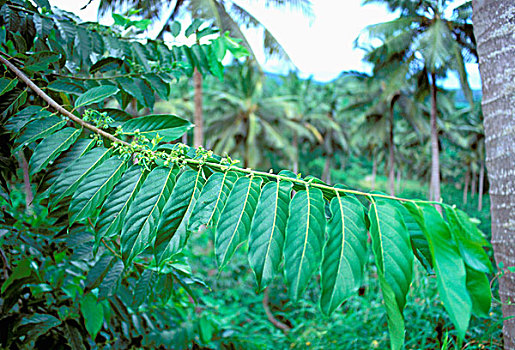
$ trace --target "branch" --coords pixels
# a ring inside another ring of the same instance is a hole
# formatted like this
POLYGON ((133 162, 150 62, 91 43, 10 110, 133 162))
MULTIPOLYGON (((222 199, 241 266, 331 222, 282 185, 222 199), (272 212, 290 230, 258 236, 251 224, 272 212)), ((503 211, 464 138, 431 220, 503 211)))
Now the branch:
MULTIPOLYGON (((203 160, 189 159, 184 159, 183 161, 190 164, 201 165, 205 165, 217 168, 222 171, 226 171, 233 168, 236 171, 253 175, 257 175, 270 178, 298 183, 303 185, 332 191, 340 193, 344 193, 364 196, 368 198, 375 197, 389 199, 406 202, 435 204, 448 206, 447 204, 434 201, 414 200, 374 193, 370 193, 354 190, 338 188, 326 185, 289 177, 266 172, 259 171, 248 168, 241 168, 217 163, 207 162, 203 160)), ((60 105, 43 91, 34 83, 21 71, 6 59, 0 55, 0 62, 7 66, 22 81, 46 102, 60 113, 85 128, 113 142, 121 144, 126 146, 130 146, 130 144, 84 121, 67 110, 60 105)))
POLYGON ((0 56, 0 62, 7 66, 13 73, 31 89, 49 105, 63 115, 67 117, 83 127, 90 130, 95 133, 101 136, 114 142, 122 144, 128 146, 129 144, 102 130, 84 121, 67 110, 60 105, 54 100, 49 96, 27 77, 24 73, 11 63, 7 60, 4 57, 0 56))
POLYGON ((266 314, 269 321, 276 327, 280 329, 285 333, 289 332, 290 328, 289 326, 276 319, 272 313, 269 306, 269 299, 268 286, 264 291, 262 303, 266 314))

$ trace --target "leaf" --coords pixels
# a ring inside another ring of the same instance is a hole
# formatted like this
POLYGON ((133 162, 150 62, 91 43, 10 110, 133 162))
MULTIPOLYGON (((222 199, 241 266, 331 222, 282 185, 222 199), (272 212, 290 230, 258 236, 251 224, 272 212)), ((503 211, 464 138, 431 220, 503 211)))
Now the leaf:
POLYGON ((0 96, 14 89, 18 82, 18 80, 16 79, 12 79, 0 78, 0 96))
POLYGON ((35 340, 40 336, 47 333, 51 329, 61 324, 61 321, 52 315, 42 314, 36 313, 22 319, 17 329, 17 333, 25 335, 25 339, 23 341, 25 344, 31 341, 35 340))
POLYGON ((121 78, 116 78, 116 82, 121 86, 122 90, 134 97, 140 104, 149 108, 153 107, 155 101, 153 91, 142 79, 137 78, 119 77, 121 78))
POLYGON ((169 84, 165 83, 157 74, 153 73, 149 74, 144 74, 143 77, 152 87, 163 100, 168 100, 170 93, 170 88, 169 84))
POLYGON ((119 90, 116 86, 110 85, 105 85, 96 87, 90 89, 78 97, 75 103, 75 108, 77 108, 88 105, 101 102, 107 98, 112 96, 119 92, 119 90))
POLYGON ((67 196, 71 196, 85 177, 94 169, 101 164, 104 160, 110 156, 112 151, 102 147, 93 149, 81 157, 77 159, 72 163, 62 172, 49 189, 50 197, 49 208, 53 208, 58 203, 67 196))
POLYGON ((64 328, 64 335, 66 339, 72 350, 84 350, 86 349, 84 345, 82 335, 80 331, 72 322, 68 321, 64 323, 65 327, 64 328))
POLYGON ((47 137, 38 144, 29 162, 30 172, 31 176, 40 171, 57 158, 59 154, 66 150, 75 142, 83 130, 70 127, 67 127, 47 137))
POLYGON ((369 231, 372 239, 372 246, 377 267, 379 280, 388 317, 388 325, 392 349, 401 349, 404 343, 405 329, 403 312, 406 302, 406 296, 409 290, 412 279, 413 255, 408 232, 401 213, 395 206, 384 200, 372 200, 371 207, 369 213, 370 227, 369 231))
POLYGON ((26 259, 20 261, 13 271, 1 286, 1 294, 3 294, 10 285, 16 280, 25 278, 30 276, 31 274, 30 260, 26 259))
POLYGON ((17 139, 16 142, 19 146, 13 151, 16 152, 23 147, 27 146, 30 143, 45 137, 52 134, 56 131, 60 129, 66 125, 66 121, 61 118, 57 116, 51 116, 49 117, 35 120, 26 125, 23 130, 21 134, 17 139))
POLYGON ((263 290, 272 280, 279 267, 282 257, 288 213, 288 209, 291 196, 292 183, 284 181, 279 181, 275 182, 270 182, 263 186, 252 222, 250 230, 249 241, 249 263, 256 277, 259 291, 263 290))
POLYGON ((451 230, 451 233, 457 245, 465 264, 477 271, 488 273, 492 272, 492 266, 490 260, 483 247, 489 245, 488 241, 485 240, 481 233, 470 220, 466 214, 462 211, 445 206, 445 212, 448 224, 451 230))
MULTIPOLYGON (((395 206, 401 211, 405 223, 407 228, 410 235, 410 239, 413 252, 419 261, 424 267, 428 272, 432 273, 433 262, 432 261, 429 245, 426 239, 418 221, 413 215, 405 206, 399 204, 395 206)), ((411 205, 407 201, 404 205, 411 205)))
POLYGON ((98 72, 103 73, 120 68, 123 64, 123 60, 119 58, 113 57, 106 57, 99 60, 91 66, 90 71, 89 69, 90 74, 94 74, 98 72))
POLYGON ((53 91, 66 93, 68 94, 79 95, 83 94, 85 90, 82 86, 72 82, 64 80, 57 80, 50 83, 47 87, 48 89, 53 91))
POLYGON ((85 326, 93 341, 95 339, 97 334, 101 330, 104 319, 104 314, 102 305, 97 302, 97 298, 91 293, 87 293, 82 299, 80 305, 80 309, 85 321, 85 326))
POLYGON ((104 204, 100 215, 96 223, 95 237, 97 244, 104 237, 109 237, 117 234, 121 231, 128 209, 133 201, 145 178, 145 174, 143 170, 140 166, 134 166, 127 170, 107 198, 104 204))
POLYGON ((465 335, 471 315, 472 303, 467 290, 465 265, 457 247, 452 238, 449 228, 439 213, 431 205, 425 204, 413 205, 406 207, 412 212, 421 211, 423 220, 421 227, 428 241, 436 275, 439 294, 442 300, 451 320, 457 329, 459 337, 463 339, 465 335))
POLYGON ((368 257, 367 252, 367 231, 363 206, 355 197, 340 197, 337 192, 337 196, 332 199, 330 204, 331 218, 327 225, 327 240, 323 250, 323 258, 321 272, 321 297, 320 302, 322 311, 328 316, 362 285, 364 267, 368 257))
POLYGON ((487 275, 483 272, 477 271, 467 266, 466 267, 466 281, 467 289, 469 293, 471 299, 472 305, 472 313, 477 317, 489 317, 489 311, 491 306, 492 296, 490 285, 487 275))
POLYGON ((100 258, 89 271, 86 278, 86 282, 85 290, 86 292, 98 287, 101 283, 109 270, 113 265, 116 261, 115 257, 110 254, 103 254, 100 258))
POLYGON ((173 115, 149 115, 130 120, 123 124, 123 131, 128 134, 132 134, 137 130, 139 130, 140 134, 145 136, 150 139, 152 139, 157 135, 163 138, 161 142, 168 142, 173 141, 179 138, 187 131, 193 127, 193 124, 186 120, 173 115))
POLYGON ((167 261, 184 246, 187 240, 187 223, 204 183, 203 179, 200 171, 187 170, 178 177, 176 184, 162 211, 162 214, 157 224, 155 232, 154 254, 156 258, 156 263, 159 267, 163 262, 167 261))
POLYGON ((158 167, 153 170, 149 174, 128 210, 122 229, 121 236, 121 248, 123 261, 127 265, 150 244, 151 238, 151 233, 153 232, 161 211, 165 203, 173 188, 175 182, 174 178, 178 171, 175 167, 170 168, 162 167, 158 167))
POLYGON ((318 188, 307 188, 296 193, 289 205, 289 215, 287 224, 284 251, 284 261, 286 282, 288 286, 290 296, 293 300, 297 300, 304 292, 309 282, 310 278, 320 265, 326 223, 326 219, 324 211, 325 205, 322 193, 318 188))
POLYGON ((238 176, 235 172, 228 171, 223 173, 215 173, 209 177, 202 190, 193 210, 189 220, 189 229, 192 231, 198 231, 201 225, 210 225, 214 227, 218 221, 219 216, 222 210, 226 200, 238 176))
POLYGON ((180 34, 181 30, 181 23, 177 21, 173 21, 170 25, 170 32, 172 35, 172 36, 176 37, 180 34))
POLYGON ((134 289, 134 306, 139 306, 144 303, 144 302, 153 291, 154 285, 158 278, 158 274, 151 270, 145 269, 143 272, 134 289))
POLYGON ((114 295, 118 286, 119 282, 121 279, 124 268, 123 262, 117 259, 112 266, 108 271, 99 287, 99 291, 98 295, 99 299, 109 297, 114 295))
POLYGON ((51 115, 51 113, 47 111, 40 106, 33 106, 31 105, 17 112, 15 116, 11 117, 5 125, 6 129, 12 132, 18 132, 25 125, 31 121, 37 119, 51 115))
POLYGON ((114 157, 107 160, 90 172, 78 186, 72 198, 69 209, 70 219, 70 225, 77 221, 90 217, 103 202, 105 198, 111 191, 120 178, 127 167, 127 162, 117 157, 114 157))
POLYGON ((215 254, 220 271, 227 264, 239 245, 245 241, 249 233, 251 222, 257 203, 260 191, 260 187, 262 180, 261 178, 255 178, 241 177, 235 183, 227 199, 226 204, 222 211, 218 224, 215 231, 215 254))

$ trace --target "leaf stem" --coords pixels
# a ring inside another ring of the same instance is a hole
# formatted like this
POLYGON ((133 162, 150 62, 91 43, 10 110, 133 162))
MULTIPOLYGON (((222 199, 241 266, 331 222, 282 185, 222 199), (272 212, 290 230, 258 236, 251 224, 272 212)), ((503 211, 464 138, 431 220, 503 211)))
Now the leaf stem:
POLYGON ((60 105, 48 95, 31 80, 20 70, 5 58, 0 55, 0 63, 4 64, 8 68, 22 81, 40 97, 50 106, 57 110, 58 112, 72 120, 83 127, 92 131, 114 142, 120 143, 127 146, 129 145, 127 142, 123 141, 108 133, 84 121, 67 110, 60 105))
MULTIPOLYGON (((184 159, 183 161, 190 164, 205 165, 217 168, 222 171, 226 171, 230 169, 240 172, 246 173, 254 176, 257 175, 268 178, 293 182, 306 186, 311 186, 317 188, 335 192, 336 193, 343 193, 364 196, 368 198, 373 197, 389 199, 403 202, 422 203, 446 205, 442 203, 433 201, 415 200, 380 194, 374 193, 369 193, 356 190, 337 188, 323 184, 318 183, 271 173, 244 168, 234 167, 231 165, 220 164, 196 159, 184 159)), ((6 59, 0 55, 0 62, 7 66, 14 74, 46 102, 60 113, 69 118, 78 124, 87 129, 114 142, 130 147, 130 144, 88 123, 71 113, 60 105, 43 91, 20 70, 6 59)))

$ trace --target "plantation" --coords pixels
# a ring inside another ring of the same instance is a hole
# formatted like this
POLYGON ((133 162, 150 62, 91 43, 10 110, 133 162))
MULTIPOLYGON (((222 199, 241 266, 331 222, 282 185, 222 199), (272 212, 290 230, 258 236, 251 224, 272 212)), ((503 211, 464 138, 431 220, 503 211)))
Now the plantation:
MULTIPOLYGON (((232 349, 387 349, 509 349, 513 340, 510 291, 515 257, 503 253, 502 233, 510 237, 509 215, 499 211, 499 194, 509 199, 515 195, 508 185, 493 181, 513 159, 513 139, 496 144, 495 150, 508 149, 508 159, 497 165, 481 123, 492 115, 490 108, 482 111, 477 92, 468 87, 464 62, 478 56, 471 20, 471 2, 455 8, 452 18, 444 19, 446 2, 423 1, 424 6, 385 1, 391 11, 400 11, 398 20, 365 28, 382 44, 368 48, 365 58, 375 67, 371 75, 348 71, 325 85, 292 73, 285 77, 264 75, 238 25, 259 25, 258 21, 238 5, 215 1, 212 8, 197 2, 177 2, 156 40, 144 36, 156 15, 154 4, 118 14, 120 3, 101 0, 100 11, 112 10, 113 26, 83 21, 43 0, 0 1, 0 135, 2 139, 0 171, 0 250, 3 273, 0 277, 0 343, 2 348, 125 349, 148 348, 177 349, 221 348, 232 349), (436 83, 449 71, 459 72, 462 90, 448 92, 436 83), (180 11, 191 13, 192 21, 181 20, 180 11), (192 45, 178 44, 181 37, 189 38, 192 45)), ((264 42, 271 53, 283 51, 267 29, 264 42)), ((291 2, 309 15, 309 1, 291 2)))

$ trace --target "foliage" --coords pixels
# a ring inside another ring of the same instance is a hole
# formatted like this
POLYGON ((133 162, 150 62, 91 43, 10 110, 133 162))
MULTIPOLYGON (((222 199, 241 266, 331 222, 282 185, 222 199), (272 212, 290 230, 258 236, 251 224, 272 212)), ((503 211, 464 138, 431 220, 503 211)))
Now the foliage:
MULTIPOLYGON (((323 312, 330 314, 359 288, 367 258, 366 231, 372 238, 371 246, 387 316, 392 349, 402 348, 405 330, 403 314, 413 276, 412 267, 416 258, 437 278, 439 295, 460 339, 464 338, 472 315, 481 316, 490 308, 489 284, 485 274, 492 270, 483 247, 489 244, 466 214, 444 203, 444 218, 426 201, 398 199, 378 193, 359 192, 341 185, 331 186, 312 176, 302 177, 287 170, 276 174, 238 167, 236 161, 174 141, 193 125, 175 115, 149 115, 133 118, 127 113, 154 107, 156 95, 166 98, 176 77, 191 75, 194 68, 220 77, 222 59, 227 50, 241 53, 241 49, 225 34, 208 44, 170 47, 159 41, 126 38, 114 29, 90 23, 77 23, 74 16, 38 3, 39 8, 22 1, 7 1, 1 8, 2 113, 2 133, 8 137, 5 158, 11 160, 18 149, 30 160, 25 175, 38 184, 34 218, 21 217, 8 185, 14 175, 10 166, 2 166, 2 188, 5 210, 2 216, 4 265, 9 267, 1 288, 3 322, 8 330, 1 343, 7 347, 49 347, 67 341, 71 348, 84 348, 86 344, 117 347, 187 347, 191 338, 168 320, 167 314, 180 313, 185 293, 193 297, 190 285, 202 283, 193 276, 184 251, 193 233, 204 228, 213 234, 214 253, 219 270, 223 270, 242 244, 248 241, 248 257, 260 289, 266 288, 282 270, 292 301, 303 298, 314 274, 321 272, 322 294, 319 302, 323 312), (115 100, 121 108, 105 108, 108 100, 115 100)), ((201 336, 209 340, 209 321, 200 318, 201 336)))

